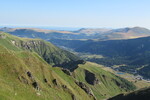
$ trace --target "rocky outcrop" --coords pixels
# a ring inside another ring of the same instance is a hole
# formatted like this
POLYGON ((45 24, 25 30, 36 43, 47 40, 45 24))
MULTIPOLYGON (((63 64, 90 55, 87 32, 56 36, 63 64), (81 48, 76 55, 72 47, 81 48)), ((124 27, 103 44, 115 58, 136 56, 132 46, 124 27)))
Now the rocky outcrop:
POLYGON ((66 74, 70 76, 72 76, 72 73, 67 69, 62 68, 62 71, 66 74))
POLYGON ((46 83, 49 81, 45 78, 44 81, 46 83))
POLYGON ((87 82, 88 83, 92 85, 99 84, 101 82, 96 78, 95 74, 90 72, 91 71, 85 70, 85 79, 87 82))
POLYGON ((68 89, 66 85, 62 85, 62 88, 67 89, 68 89))
POLYGON ((7 36, 2 33, 0 35, 1 40, 2 39, 5 39, 6 37, 7 36))
POLYGON ((55 79, 52 81, 54 85, 58 85, 57 80, 55 79))
POLYGON ((33 82, 32 85, 35 89, 39 90, 39 86, 37 82, 33 82))
POLYGON ((27 75, 30 79, 32 83, 32 85, 36 90, 40 90, 38 83, 36 81, 30 71, 27 71, 26 75, 27 73, 27 75))
POLYGON ((27 73, 28 77, 32 78, 32 76, 31 72, 28 71, 27 73))
POLYGON ((114 81, 114 82, 117 86, 121 88, 125 88, 124 84, 119 83, 117 80, 113 79, 111 80, 114 81))
POLYGON ((21 47, 24 49, 30 50, 35 48, 39 45, 43 45, 41 44, 42 42, 41 41, 37 41, 31 40, 32 41, 23 42, 21 43, 21 47))
POLYGON ((70 70, 72 72, 80 66, 77 65, 81 64, 85 64, 87 62, 83 60, 75 60, 77 61, 73 61, 65 62, 61 64, 57 64, 52 67, 60 67, 70 70))
POLYGON ((75 81, 76 84, 82 89, 89 95, 93 97, 94 99, 95 100, 96 100, 96 98, 93 93, 91 89, 85 84, 82 82, 75 81))

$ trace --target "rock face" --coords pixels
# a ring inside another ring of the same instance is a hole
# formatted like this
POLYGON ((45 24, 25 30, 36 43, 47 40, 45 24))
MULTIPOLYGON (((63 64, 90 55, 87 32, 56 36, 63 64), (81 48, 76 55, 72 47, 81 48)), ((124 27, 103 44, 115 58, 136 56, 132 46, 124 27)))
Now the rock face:
POLYGON ((49 81, 45 78, 44 81, 46 83, 49 81))
POLYGON ((29 77, 32 82, 32 86, 37 90, 40 90, 38 83, 37 83, 32 74, 30 71, 26 71, 28 72, 26 73, 28 77, 29 77))
POLYGON ((91 71, 85 70, 85 79, 87 82, 88 83, 92 85, 99 84, 100 83, 98 79, 96 78, 95 74, 90 72, 91 71))
POLYGON ((70 76, 72 76, 72 73, 67 69, 62 68, 62 71, 66 74, 70 76))
POLYGON ((58 85, 57 80, 55 79, 52 81, 54 85, 58 85))
POLYGON ((71 72, 72 72, 80 66, 77 65, 81 64, 85 64, 87 62, 83 60, 75 60, 77 61, 73 61, 65 62, 61 64, 57 64, 52 67, 61 67, 67 69, 71 72))
POLYGON ((112 81, 114 81, 114 82, 117 86, 121 88, 125 88, 125 86, 117 81, 113 79, 112 81))
POLYGON ((85 84, 82 82, 76 82, 78 81, 74 82, 81 88, 89 95, 94 97, 92 90, 85 84))
POLYGON ((32 78, 32 76, 31 72, 28 71, 27 73, 28 77, 32 78))
POLYGON ((35 89, 39 90, 39 87, 37 82, 33 82, 32 85, 35 89))
POLYGON ((24 42, 21 44, 21 48, 22 47, 25 49, 29 50, 33 49, 37 47, 37 45, 42 45, 42 42, 40 41, 35 41, 31 40, 31 41, 24 42))

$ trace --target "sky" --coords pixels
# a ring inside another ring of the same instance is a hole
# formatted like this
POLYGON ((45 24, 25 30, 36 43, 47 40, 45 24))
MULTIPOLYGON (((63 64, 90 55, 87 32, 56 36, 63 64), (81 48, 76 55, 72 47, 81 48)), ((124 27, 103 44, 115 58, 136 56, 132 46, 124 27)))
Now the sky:
POLYGON ((46 26, 67 27, 80 27, 111 28, 131 27, 138 26, 148 28, 150 29, 150 0, 0 0, 0 26, 10 25, 25 26, 46 26))

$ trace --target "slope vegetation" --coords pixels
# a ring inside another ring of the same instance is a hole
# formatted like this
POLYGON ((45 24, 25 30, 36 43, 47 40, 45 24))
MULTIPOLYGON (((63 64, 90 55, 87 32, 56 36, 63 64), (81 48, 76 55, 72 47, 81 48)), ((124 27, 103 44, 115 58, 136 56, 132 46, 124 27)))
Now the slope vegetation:
POLYGON ((1 33, 0 35, 1 41, 0 39, 0 44, 5 45, 10 49, 20 50, 21 49, 33 52, 36 52, 38 54, 46 61, 50 64, 52 65, 59 64, 66 62, 79 60, 79 58, 75 56, 75 55, 71 53, 61 49, 57 47, 50 43, 43 40, 38 39, 34 39, 22 38, 16 37, 6 33, 1 33))
POLYGON ((121 94, 109 99, 110 100, 149 100, 150 96, 150 88, 145 88, 147 89, 143 89, 127 94, 121 94))
MULTIPOLYGON (((28 50, 24 45, 23 47, 25 41, 35 41, 37 40, 26 39, 15 37, 5 33, 1 33, 0 38, 0 82, 0 99, 9 100, 65 100, 85 100, 104 99, 125 92, 133 91, 136 88, 133 84, 128 81, 108 72, 101 69, 100 67, 93 65, 90 63, 81 64, 77 65, 78 67, 71 72, 67 69, 57 67, 53 67, 46 62, 42 57, 39 52, 38 52, 30 46, 29 46, 28 50)), ((34 48, 38 47, 36 44, 34 48)), ((56 50, 54 49, 53 53, 56 50)), ((40 45, 42 44, 37 44, 40 45)))

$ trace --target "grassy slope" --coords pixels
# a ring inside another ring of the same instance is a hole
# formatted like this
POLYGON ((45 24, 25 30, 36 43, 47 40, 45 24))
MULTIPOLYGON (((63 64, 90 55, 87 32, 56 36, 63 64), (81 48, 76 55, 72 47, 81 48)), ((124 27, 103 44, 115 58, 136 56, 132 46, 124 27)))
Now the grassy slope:
POLYGON ((108 100, 149 100, 150 96, 150 88, 144 88, 142 89, 141 89, 137 91, 132 92, 127 94, 121 94, 111 98, 108 100))
POLYGON ((13 100, 46 100, 50 99, 55 100, 70 100, 71 98, 71 94, 74 94, 77 99, 81 100, 83 95, 84 99, 90 99, 90 97, 80 88, 75 84, 73 79, 69 77, 65 74, 59 69, 55 68, 53 72, 53 70, 51 66, 50 66, 37 55, 34 53, 32 54, 28 52, 20 51, 16 52, 8 50, 5 48, 1 46, 0 47, 0 81, 1 79, 0 86, 0 99, 13 100), (32 75, 36 81, 39 85, 40 89, 40 91, 35 90, 32 86, 33 81, 28 77, 26 73, 28 71, 29 71, 33 74, 32 75), (56 79, 58 84, 57 86, 52 83, 53 79, 56 79), (68 90, 63 89, 62 86, 62 85, 66 85, 68 89, 68 90), (48 83, 45 83, 44 81, 45 77, 47 79, 48 83), (61 73, 61 75, 56 74, 56 72, 61 73), (36 94, 38 93, 42 94, 39 96, 36 94), (27 84, 26 85, 26 80, 29 83, 27 84), (24 79, 22 78, 20 77, 24 77, 24 79))
POLYGON ((67 51, 61 49, 57 47, 50 43, 40 39, 35 39, 21 38, 5 33, 0 34, 4 37, 4 38, 0 40, 1 44, 5 46, 9 49, 13 50, 17 50, 21 49, 30 51, 35 52, 39 55, 50 64, 54 65, 56 64, 60 64, 64 62, 70 61, 74 61, 80 59, 73 54, 67 51), (11 44, 14 43, 14 45, 11 44))
POLYGON ((62 72, 60 68, 53 68, 49 65, 38 55, 34 52, 27 51, 25 50, 21 50, 24 48, 18 48, 17 46, 13 45, 11 41, 12 39, 16 41, 22 41, 20 40, 27 41, 31 39, 24 39, 12 36, 9 36, 9 34, 4 34, 4 37, 0 37, 0 82, 0 99, 13 100, 46 100, 50 99, 55 100, 70 100, 73 94, 75 96, 77 100, 88 100, 93 98, 89 97, 80 87, 76 85, 74 81, 78 80, 85 83, 87 86, 91 88, 96 98, 101 99, 108 98, 108 97, 116 95, 127 90, 131 90, 135 87, 134 86, 130 84, 130 83, 116 76, 97 67, 88 63, 84 65, 80 65, 78 69, 76 69, 74 73, 75 79, 71 76, 69 76, 62 72), (85 80, 85 74, 84 70, 88 70, 96 75, 96 76, 100 81, 101 83, 94 86, 88 84, 85 80), (37 90, 33 88, 32 84, 35 80, 39 85, 40 91, 37 91, 37 90), (117 86, 115 82, 112 81, 112 79, 122 84, 124 84, 125 88, 121 88, 117 86), (27 75, 28 70, 33 75, 34 81, 27 76, 27 75), (55 85, 53 82, 54 79, 56 79, 58 85, 55 85), (43 82, 45 78, 49 82, 43 82), (66 87, 68 88, 63 88, 62 85, 68 86, 66 87), (106 78, 103 78, 102 75, 106 75, 106 78))
MULTIPOLYGON (((129 81, 133 83, 134 83, 134 84, 137 88, 138 89, 145 88, 146 87, 150 87, 150 83, 148 81, 144 80, 140 80, 136 79, 134 75, 127 73, 123 73, 125 74, 119 74, 120 78, 121 77, 128 80, 129 81)), ((112 69, 113 68, 101 66, 102 69, 110 72, 116 75, 118 75, 117 73, 119 72, 112 69)), ((98 64, 97 66, 99 66, 98 64)))
POLYGON ((83 82, 89 86, 92 90, 95 96, 99 99, 109 98, 109 97, 113 96, 122 92, 126 92, 132 90, 133 90, 136 88, 132 85, 133 84, 121 78, 116 76, 116 75, 110 73, 110 72, 102 70, 100 67, 96 66, 89 62, 84 65, 80 65, 79 68, 74 71, 75 78, 80 81, 83 82), (98 79, 99 81, 100 79, 100 84, 98 84, 94 85, 94 86, 87 83, 85 79, 85 70, 87 70, 95 74, 98 79), (114 80, 118 82, 123 85, 124 88, 120 88, 114 81, 114 80), (104 76, 106 77, 103 77, 104 76))

